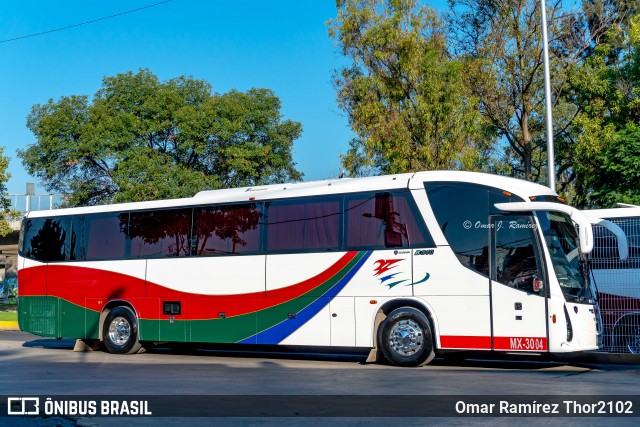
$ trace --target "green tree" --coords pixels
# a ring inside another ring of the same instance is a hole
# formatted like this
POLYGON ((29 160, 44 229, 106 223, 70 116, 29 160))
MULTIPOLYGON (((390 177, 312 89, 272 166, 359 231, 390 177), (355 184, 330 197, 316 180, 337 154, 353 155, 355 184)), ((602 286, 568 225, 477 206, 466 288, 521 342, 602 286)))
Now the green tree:
MULTIPOLYGON (((540 4, 539 0, 449 0, 452 9, 450 29, 456 53, 468 59, 468 68, 474 94, 478 96, 483 117, 499 133, 501 140, 506 142, 505 160, 512 165, 512 175, 534 181, 546 181, 547 164, 544 99, 544 84, 540 4)), ((588 148, 593 154, 599 150, 600 139, 609 129, 587 119, 583 112, 601 105, 599 92, 603 87, 602 81, 597 77, 601 64, 616 63, 622 58, 621 49, 610 46, 606 54, 598 46, 609 41, 620 40, 619 28, 628 28, 628 19, 640 7, 637 0, 583 0, 581 10, 570 8, 571 4, 557 0, 547 4, 555 150, 556 154, 555 172, 560 191, 575 203, 583 192, 584 182, 579 183, 578 175, 589 171, 576 161, 589 141, 594 142, 588 148), (599 136, 594 133, 598 128, 599 136)))
POLYGON ((640 189, 638 185, 640 181, 640 125, 630 123, 616 133, 614 138, 608 143, 603 151, 597 156, 601 165, 595 178, 594 187, 590 195, 590 200, 593 205, 601 207, 615 207, 617 203, 627 203, 640 205, 640 189))
MULTIPOLYGON (((536 182, 546 175, 546 138, 545 131, 543 53, 540 9, 538 0, 449 0, 452 9, 451 22, 451 32, 456 53, 468 59, 470 82, 474 94, 480 99, 480 109, 487 124, 493 127, 508 145, 505 156, 512 168, 512 175, 536 182)), ((574 16, 570 13, 562 13, 561 3, 557 1, 547 7, 553 99, 554 107, 559 109, 554 119, 560 123, 556 132, 563 132, 565 116, 571 117, 571 111, 564 111, 567 107, 558 105, 558 94, 566 83, 566 66, 580 56, 584 48, 584 28, 575 27, 574 16)))
POLYGON ((148 70, 143 69, 136 73, 130 72, 104 78, 101 88, 90 103, 88 96, 67 96, 43 105, 34 105, 27 119, 27 126, 35 135, 37 141, 18 153, 29 173, 39 178, 48 190, 70 195, 71 206, 182 197, 189 197, 201 190, 265 184, 288 180, 296 181, 302 178, 292 159, 292 144, 302 133, 301 123, 283 119, 278 98, 269 89, 253 89, 243 92, 233 90, 224 94, 212 93, 211 85, 205 81, 183 76, 162 82, 148 70))
POLYGON ((464 64, 447 57, 444 28, 436 12, 429 8, 418 6, 416 0, 339 0, 337 18, 329 22, 329 35, 337 41, 341 52, 350 62, 333 77, 339 106, 346 111, 351 127, 356 135, 347 154, 342 157, 343 166, 353 175, 365 175, 371 173, 395 173, 419 170, 442 169, 459 169, 476 170, 482 168, 490 148, 491 136, 484 132, 474 97, 464 84, 464 64))
POLYGON ((12 231, 10 221, 16 220, 20 218, 21 214, 10 209, 10 200, 6 197, 7 191, 6 184, 11 176, 7 169, 11 158, 4 156, 4 147, 0 147, 0 209, 2 210, 3 214, 0 220, 0 236, 4 236, 8 234, 12 231))
POLYGON ((574 142, 572 155, 575 160, 573 168, 575 176, 576 204, 594 207, 613 207, 617 202, 640 204, 640 189, 637 184, 640 180, 640 15, 633 16, 610 27, 607 33, 580 66, 574 68, 570 81, 571 85, 569 94, 579 109, 572 128, 574 142))

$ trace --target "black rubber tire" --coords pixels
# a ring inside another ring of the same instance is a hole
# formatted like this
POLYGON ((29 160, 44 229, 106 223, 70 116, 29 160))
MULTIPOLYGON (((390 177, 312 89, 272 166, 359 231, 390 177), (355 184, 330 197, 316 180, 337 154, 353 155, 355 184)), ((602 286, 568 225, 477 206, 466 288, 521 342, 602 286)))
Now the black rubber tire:
POLYGON ((394 365, 399 366, 412 367, 421 366, 430 362, 435 356, 431 326, 427 317, 420 311, 411 307, 401 307, 391 312, 380 324, 378 338, 378 343, 386 359, 394 365))
POLYGON ((130 308, 121 306, 115 308, 110 311, 104 321, 102 339, 103 337, 104 346, 109 353, 118 354, 129 354, 136 353, 141 349, 141 345, 138 339, 138 324, 136 316, 130 308))

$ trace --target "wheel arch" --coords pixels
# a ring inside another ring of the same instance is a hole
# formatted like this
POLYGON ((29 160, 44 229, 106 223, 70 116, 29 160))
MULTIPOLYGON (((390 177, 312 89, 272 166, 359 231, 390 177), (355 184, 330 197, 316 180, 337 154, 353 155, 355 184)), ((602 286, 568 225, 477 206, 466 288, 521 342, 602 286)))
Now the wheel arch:
POLYGON ((414 308, 423 313, 427 318, 431 325, 431 330, 433 337, 434 349, 439 349, 439 329, 437 319, 431 306, 424 300, 413 297, 406 297, 402 298, 395 298, 382 302, 374 314, 373 325, 373 340, 374 348, 378 348, 378 329, 383 320, 395 309, 403 307, 409 307, 414 308))

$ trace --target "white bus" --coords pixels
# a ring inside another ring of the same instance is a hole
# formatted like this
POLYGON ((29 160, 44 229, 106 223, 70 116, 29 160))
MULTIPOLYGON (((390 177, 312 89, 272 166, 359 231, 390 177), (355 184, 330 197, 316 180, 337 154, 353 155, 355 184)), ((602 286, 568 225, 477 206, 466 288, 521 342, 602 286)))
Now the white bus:
POLYGON ((598 300, 603 326, 604 350, 616 353, 622 352, 640 354, 640 207, 622 207, 619 208, 583 211, 589 218, 600 218, 605 219, 619 226, 626 236, 628 243, 628 250, 626 254, 621 254, 614 234, 608 229, 594 224, 594 250, 589 256, 591 279, 598 292, 598 300))
POLYGON ((192 198, 30 212, 23 222, 19 250, 19 323, 22 330, 43 336, 99 340, 110 353, 134 353, 147 342, 227 343, 370 348, 369 361, 377 360, 381 353, 394 365, 415 366, 428 363, 438 351, 471 350, 535 354, 583 351, 597 349, 597 328, 591 291, 583 260, 592 247, 592 228, 583 213, 564 204, 548 187, 510 178, 469 172, 437 171, 374 177, 273 185, 199 192, 192 198))

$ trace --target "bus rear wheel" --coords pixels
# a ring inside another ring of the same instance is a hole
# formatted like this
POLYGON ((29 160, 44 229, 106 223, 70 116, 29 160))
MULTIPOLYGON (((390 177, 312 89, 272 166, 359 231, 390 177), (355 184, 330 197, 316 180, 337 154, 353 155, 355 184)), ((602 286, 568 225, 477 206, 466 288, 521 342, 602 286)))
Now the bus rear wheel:
POLYGON ((387 360, 397 366, 421 366, 430 362, 435 356, 430 322, 422 312, 412 307, 402 307, 391 312, 380 325, 378 341, 382 351, 387 360))
POLYGON ((138 352, 141 347, 138 337, 138 325, 136 317, 132 310, 123 306, 112 309, 108 314, 103 325, 103 337, 104 345, 108 352, 116 354, 130 354, 138 352))

